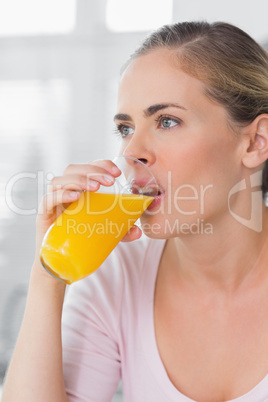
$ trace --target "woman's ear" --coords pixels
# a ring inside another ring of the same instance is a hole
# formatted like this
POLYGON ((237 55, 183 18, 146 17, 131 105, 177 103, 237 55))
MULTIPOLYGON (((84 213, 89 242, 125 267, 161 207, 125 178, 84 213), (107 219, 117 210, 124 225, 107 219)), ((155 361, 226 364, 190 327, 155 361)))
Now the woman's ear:
POLYGON ((265 162, 268 158, 268 114, 262 114, 257 117, 247 128, 247 133, 245 137, 245 151, 243 156, 242 161, 245 166, 249 168, 253 168, 258 166, 265 162))

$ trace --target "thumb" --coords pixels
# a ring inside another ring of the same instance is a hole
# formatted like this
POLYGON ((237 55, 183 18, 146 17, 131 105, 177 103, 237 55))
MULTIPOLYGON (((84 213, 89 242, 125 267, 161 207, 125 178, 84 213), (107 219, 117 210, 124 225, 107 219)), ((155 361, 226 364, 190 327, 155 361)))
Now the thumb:
POLYGON ((136 240, 141 237, 142 233, 141 229, 137 226, 135 225, 131 227, 131 228, 128 232, 122 239, 121 241, 124 242, 128 242, 136 240))

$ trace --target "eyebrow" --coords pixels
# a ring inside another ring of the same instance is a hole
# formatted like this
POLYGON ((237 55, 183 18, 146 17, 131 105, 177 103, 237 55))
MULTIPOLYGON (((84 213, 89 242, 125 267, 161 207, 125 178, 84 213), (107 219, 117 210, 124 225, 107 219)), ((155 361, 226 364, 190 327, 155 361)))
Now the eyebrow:
POLYGON ((171 107, 180 108, 178 109, 186 110, 186 108, 178 104, 174 103, 166 103, 164 104, 156 104, 148 107, 148 108, 144 110, 144 115, 147 117, 149 117, 156 113, 160 110, 171 107))
MULTIPOLYGON (((157 104, 149 106, 148 108, 143 111, 145 117, 149 117, 156 113, 160 110, 165 109, 170 107, 174 107, 183 110, 187 110, 186 108, 178 104, 174 103, 165 103, 163 104, 157 104)), ((123 113, 119 113, 114 116, 114 120, 128 121, 132 121, 132 119, 130 115, 123 113)))

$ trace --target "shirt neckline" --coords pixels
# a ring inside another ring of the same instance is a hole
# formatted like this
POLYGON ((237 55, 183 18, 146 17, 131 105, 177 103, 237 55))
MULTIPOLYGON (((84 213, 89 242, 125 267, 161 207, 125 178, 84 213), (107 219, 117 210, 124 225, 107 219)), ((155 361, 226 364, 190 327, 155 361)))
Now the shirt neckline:
MULTIPOLYGON (((151 240, 149 242, 144 260, 141 280, 139 300, 139 319, 138 328, 144 355, 147 361, 148 366, 156 379, 164 394, 171 400, 175 402, 197 402, 181 393, 173 384, 170 380, 161 359, 158 349, 156 341, 154 325, 154 296, 155 286, 158 268, 165 244, 166 240, 151 240)), ((268 402, 268 373, 256 386, 247 393, 239 397, 225 402, 253 402, 268 402)))

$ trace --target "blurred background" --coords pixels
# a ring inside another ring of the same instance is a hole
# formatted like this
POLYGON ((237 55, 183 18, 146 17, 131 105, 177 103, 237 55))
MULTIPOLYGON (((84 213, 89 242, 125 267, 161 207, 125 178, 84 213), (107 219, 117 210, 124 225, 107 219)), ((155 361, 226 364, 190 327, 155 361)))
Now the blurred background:
MULTIPOLYGON (((35 222, 37 209, 49 181, 55 175, 61 175, 68 163, 82 163, 99 158, 112 158, 117 152, 118 141, 115 134, 112 120, 115 112, 120 67, 136 47, 149 32, 164 24, 178 21, 204 19, 210 21, 220 20, 233 23, 246 31, 267 48, 268 42, 268 0, 256 0, 252 3, 241 0, 226 0, 222 1, 206 0, 91 0, 0 0, 0 270, 1 274, 0 287, 0 399, 2 381, 16 340, 24 309, 29 277, 35 250, 35 222)), ((113 401, 122 401, 119 390, 113 401)))

